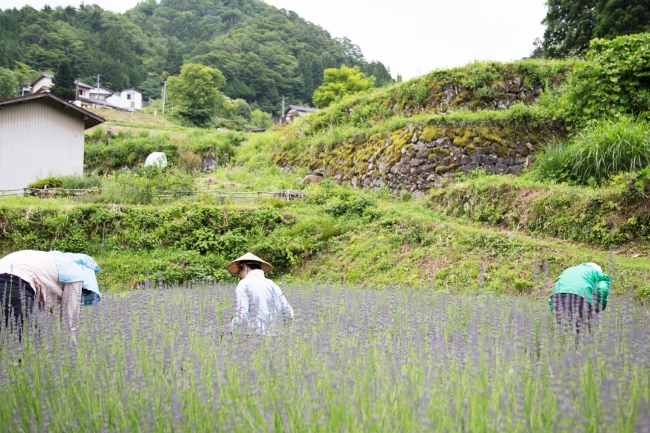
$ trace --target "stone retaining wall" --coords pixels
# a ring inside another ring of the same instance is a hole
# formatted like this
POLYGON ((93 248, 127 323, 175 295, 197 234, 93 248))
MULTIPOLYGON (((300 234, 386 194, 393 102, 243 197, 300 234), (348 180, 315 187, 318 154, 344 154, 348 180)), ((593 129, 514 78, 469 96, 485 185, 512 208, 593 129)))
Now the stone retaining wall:
POLYGON ((392 192, 403 190, 412 191, 425 191, 433 187, 443 178, 459 173, 466 173, 479 168, 494 174, 519 173, 534 160, 533 153, 553 136, 564 134, 563 125, 548 124, 540 128, 529 128, 525 125, 502 125, 482 126, 468 125, 464 123, 456 125, 419 125, 412 122, 407 128, 366 137, 362 135, 348 138, 346 142, 328 148, 301 152, 292 157, 287 153, 280 152, 275 158, 279 164, 289 166, 306 166, 324 172, 338 181, 347 182, 354 186, 374 189, 386 187, 392 192), (317 159, 313 159, 312 155, 318 155, 317 159))

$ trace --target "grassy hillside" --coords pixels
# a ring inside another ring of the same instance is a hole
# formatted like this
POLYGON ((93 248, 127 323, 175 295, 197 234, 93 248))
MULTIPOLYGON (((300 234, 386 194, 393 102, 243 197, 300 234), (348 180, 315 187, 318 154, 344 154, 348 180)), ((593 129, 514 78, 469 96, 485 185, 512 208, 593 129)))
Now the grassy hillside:
MULTIPOLYGON (((151 205, 143 205, 147 198, 139 186, 122 180, 111 192, 78 200, 21 198, 0 201, 0 253, 23 248, 59 249, 86 252, 95 256, 103 269, 99 276, 103 288, 124 289, 142 285, 146 279, 156 280, 159 271, 165 283, 179 283, 195 279, 233 280, 223 268, 229 260, 248 250, 265 257, 276 266, 271 277, 288 281, 335 280, 361 285, 413 285, 468 292, 481 289, 496 293, 540 295, 545 290, 544 261, 548 262, 548 280, 552 280, 563 268, 579 262, 596 261, 614 273, 616 291, 634 290, 639 297, 650 294, 648 246, 643 235, 631 242, 625 235, 614 238, 613 264, 605 241, 576 238, 540 227, 535 231, 515 224, 501 203, 509 203, 513 208, 524 192, 485 194, 481 192, 470 194, 469 206, 458 197, 466 197, 458 191, 505 186, 513 180, 503 176, 487 176, 450 183, 433 196, 414 199, 410 193, 391 195, 385 190, 373 192, 335 185, 331 180, 306 188, 307 197, 289 202, 275 198, 238 199, 217 197, 207 192, 196 193, 194 198, 165 199, 149 196, 151 205), (500 219, 477 218, 469 210, 482 208, 481 215, 500 215, 500 219), (493 213, 486 211, 487 203, 494 205, 493 213)), ((272 143, 282 131, 253 136, 235 148, 231 163, 210 174, 188 176, 194 187, 203 191, 263 191, 300 188, 306 169, 286 170, 272 163, 272 143)), ((549 215, 584 192, 582 187, 567 187, 547 192, 557 199, 536 206, 554 206, 549 215)), ((577 231, 585 219, 567 210, 564 214, 556 214, 550 225, 562 222, 577 231)), ((113 174, 101 177, 103 185, 112 188, 113 174)), ((172 167, 171 177, 187 176, 172 167)), ((518 187, 533 191, 531 184, 521 183, 518 187)), ((131 175, 140 178, 138 168, 131 175)))
POLYGON ((73 199, 4 198, 0 203, 0 254, 23 248, 60 249, 94 254, 103 269, 99 276, 102 286, 111 289, 141 287, 147 279, 179 284, 196 279, 231 281, 223 265, 247 250, 270 260, 275 266, 272 277, 291 281, 342 280, 359 285, 411 285, 464 292, 487 291, 495 293, 542 295, 562 269, 580 262, 596 261, 614 275, 614 294, 633 292, 640 297, 650 296, 648 176, 621 175, 598 187, 562 185, 539 181, 526 170, 523 176, 488 175, 480 170, 448 177, 444 172, 426 194, 379 186, 369 189, 354 188, 345 181, 347 176, 368 176, 375 170, 367 164, 391 164, 376 156, 405 155, 421 141, 448 139, 451 146, 466 151, 485 149, 506 154, 524 144, 529 156, 550 140, 564 139, 568 132, 554 109, 554 88, 560 84, 571 63, 518 62, 510 65, 477 64, 444 73, 437 72, 415 81, 431 88, 484 70, 504 72, 473 90, 491 88, 502 81, 512 91, 514 81, 522 92, 533 88, 532 99, 521 99, 504 108, 497 106, 510 92, 495 96, 496 109, 481 110, 469 107, 440 112, 435 103, 420 106, 418 113, 407 113, 408 101, 387 118, 377 111, 374 120, 357 121, 354 113, 414 86, 412 82, 353 98, 291 125, 261 134, 229 133, 171 125, 147 115, 118 115, 86 135, 86 167, 103 188, 98 193, 73 199), (171 164, 166 170, 142 170, 142 160, 152 150, 166 150, 171 164), (306 189, 306 198, 288 201, 256 193, 289 189, 306 189), (317 167, 331 175, 319 185, 305 186, 300 182, 309 169, 317 167), (208 175, 196 170, 205 155, 220 156, 217 169, 208 175), (545 77, 553 71, 544 90, 537 96, 533 77, 545 77), (339 123, 328 126, 324 119, 347 112, 339 123), (120 128, 109 139, 105 131, 120 128))

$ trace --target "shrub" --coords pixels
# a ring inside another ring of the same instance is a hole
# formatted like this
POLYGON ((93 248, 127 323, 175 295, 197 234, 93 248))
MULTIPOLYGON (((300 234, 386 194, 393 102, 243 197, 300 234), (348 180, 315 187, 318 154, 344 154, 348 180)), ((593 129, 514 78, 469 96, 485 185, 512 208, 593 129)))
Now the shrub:
POLYGON ((632 172, 650 166, 650 126, 648 122, 635 120, 627 117, 617 121, 608 120, 599 122, 587 128, 576 136, 572 143, 573 175, 578 183, 587 184, 589 179, 593 179, 598 183, 613 174, 624 172, 632 172))
POLYGON ((351 194, 346 191, 340 194, 328 203, 325 208, 325 212, 335 217, 345 216, 348 217, 358 217, 363 216, 366 211, 375 206, 376 202, 373 197, 363 194, 351 194))
POLYGON ((97 176, 75 176, 65 176, 61 177, 62 187, 66 189, 81 189, 100 188, 102 183, 101 184, 101 179, 97 176))
POLYGON ((573 138, 568 146, 564 146, 556 142, 549 144, 538 159, 536 172, 539 179, 588 185, 600 184, 606 179, 615 174, 625 172, 633 172, 650 166, 650 123, 627 117, 623 117, 619 120, 603 120, 591 124, 573 138))
POLYGON ((560 100, 569 120, 579 125, 600 118, 625 114, 637 114, 647 111, 650 103, 650 33, 617 37, 613 40, 597 39, 593 40, 584 62, 578 63, 567 79, 567 90, 560 100))
POLYGON ((567 148, 567 144, 555 140, 547 144, 543 151, 537 156, 536 169, 533 175, 539 180, 546 181, 565 182, 569 182, 571 179, 570 171, 571 167, 571 158, 567 148))
POLYGON ((63 187, 63 182, 60 177, 56 177, 50 176, 50 177, 39 179, 36 181, 29 184, 28 188, 42 189, 46 187, 51 188, 59 188, 63 187))
POLYGON ((109 177, 105 188, 96 200, 103 202, 131 204, 148 204, 157 203, 162 195, 174 197, 178 197, 190 194, 195 190, 194 179, 183 171, 173 168, 164 169, 157 166, 150 166, 145 168, 135 168, 131 170, 122 170, 109 177))

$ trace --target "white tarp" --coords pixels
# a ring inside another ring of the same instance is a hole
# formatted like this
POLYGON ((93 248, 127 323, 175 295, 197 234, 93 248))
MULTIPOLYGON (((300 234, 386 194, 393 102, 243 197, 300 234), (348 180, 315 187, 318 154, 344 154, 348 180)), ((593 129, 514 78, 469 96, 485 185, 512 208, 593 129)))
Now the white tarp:
POLYGON ((144 164, 145 167, 152 165, 157 165, 164 168, 167 164, 167 158, 165 153, 161 152, 154 152, 147 156, 147 157, 144 164))

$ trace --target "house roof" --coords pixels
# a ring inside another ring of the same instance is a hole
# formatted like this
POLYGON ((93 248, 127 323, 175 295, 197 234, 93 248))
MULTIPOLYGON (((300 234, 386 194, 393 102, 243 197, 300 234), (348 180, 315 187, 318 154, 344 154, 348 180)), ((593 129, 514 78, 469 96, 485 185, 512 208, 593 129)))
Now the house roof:
POLYGON ((81 114, 85 125, 85 129, 87 129, 105 122, 105 119, 89 111, 79 107, 62 98, 51 93, 37 93, 9 99, 0 100, 0 109, 13 104, 23 103, 34 100, 43 100, 41 101, 51 100, 61 105, 61 108, 66 109, 71 109, 81 114))
POLYGON ((310 112, 314 112, 318 111, 318 109, 310 107, 301 106, 295 105, 289 105, 289 106, 285 111, 285 115, 288 113, 293 110, 299 111, 310 112))
POLYGON ((54 78, 54 75, 50 73, 46 72, 43 72, 35 79, 30 83, 29 84, 31 88, 37 81, 39 81, 41 78, 46 77, 52 79, 54 78))
POLYGON ((126 88, 128 89, 123 89, 122 92, 125 91, 134 91, 139 93, 143 93, 141 91, 135 88, 126 88))
POLYGON ((93 86, 87 84, 80 81, 81 80, 76 80, 74 81, 75 85, 76 85, 87 88, 93 88, 93 86))
POLYGON ((100 105, 102 105, 117 109, 118 109, 122 108, 118 106, 107 101, 108 100, 94 98, 80 97, 77 98, 82 101, 83 101, 100 105))

